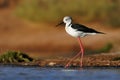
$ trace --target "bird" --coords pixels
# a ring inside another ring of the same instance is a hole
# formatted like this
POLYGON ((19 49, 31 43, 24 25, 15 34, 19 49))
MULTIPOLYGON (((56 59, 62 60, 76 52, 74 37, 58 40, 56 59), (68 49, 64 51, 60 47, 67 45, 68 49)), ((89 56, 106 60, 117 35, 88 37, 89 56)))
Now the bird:
POLYGON ((65 16, 61 22, 56 25, 57 26, 61 26, 59 25, 65 24, 65 31, 70 35, 73 37, 77 38, 79 43, 80 51, 71 59, 70 60, 65 66, 65 68, 69 67, 70 63, 76 58, 79 56, 80 56, 80 66, 82 69, 83 63, 83 61, 84 51, 85 53, 84 49, 81 39, 81 38, 89 35, 104 34, 103 32, 100 32, 94 29, 88 27, 82 24, 74 23, 73 24, 73 20, 72 17, 68 16, 65 16))

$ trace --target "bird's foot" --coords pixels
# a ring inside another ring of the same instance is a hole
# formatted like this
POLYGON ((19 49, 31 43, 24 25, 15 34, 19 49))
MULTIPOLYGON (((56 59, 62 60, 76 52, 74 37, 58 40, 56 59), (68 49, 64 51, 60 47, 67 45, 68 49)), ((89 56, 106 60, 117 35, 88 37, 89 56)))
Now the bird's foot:
POLYGON ((65 68, 68 68, 69 65, 67 65, 69 64, 65 65, 65 68))

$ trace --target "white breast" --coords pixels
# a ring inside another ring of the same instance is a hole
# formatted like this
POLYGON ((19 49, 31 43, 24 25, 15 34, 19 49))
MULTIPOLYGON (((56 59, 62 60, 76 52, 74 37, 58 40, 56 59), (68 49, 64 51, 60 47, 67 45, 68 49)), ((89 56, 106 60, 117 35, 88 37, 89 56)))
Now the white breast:
POLYGON ((74 29, 70 26, 67 27, 66 25, 65 29, 68 34, 74 37, 84 37, 85 35, 82 31, 78 31, 75 29, 74 29))

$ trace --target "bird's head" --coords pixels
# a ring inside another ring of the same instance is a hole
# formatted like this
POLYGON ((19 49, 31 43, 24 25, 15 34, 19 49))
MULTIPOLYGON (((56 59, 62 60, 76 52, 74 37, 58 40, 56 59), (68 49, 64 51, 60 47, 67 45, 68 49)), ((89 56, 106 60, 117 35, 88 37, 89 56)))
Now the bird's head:
POLYGON ((57 26, 61 25, 65 23, 66 24, 70 24, 72 22, 72 18, 70 16, 66 16, 62 19, 64 20, 62 21, 57 25, 55 26, 57 26))
POLYGON ((63 18, 63 22, 67 24, 67 23, 71 23, 72 22, 72 18, 70 16, 66 16, 63 18))

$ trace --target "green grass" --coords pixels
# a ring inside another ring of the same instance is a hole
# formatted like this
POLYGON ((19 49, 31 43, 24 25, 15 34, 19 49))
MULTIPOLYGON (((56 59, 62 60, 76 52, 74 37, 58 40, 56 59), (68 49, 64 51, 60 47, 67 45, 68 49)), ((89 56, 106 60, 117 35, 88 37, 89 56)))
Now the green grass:
POLYGON ((6 52, 0 56, 0 63, 9 63, 22 62, 28 62, 33 61, 33 58, 29 57, 27 54, 20 52, 12 51, 8 51, 6 52))
POLYGON ((95 51, 97 53, 105 52, 109 52, 113 47, 113 44, 111 43, 107 43, 107 44, 102 47, 102 48, 95 51))
POLYGON ((22 0, 24 1, 20 4, 18 6, 16 9, 15 14, 18 16, 34 21, 47 21, 51 22, 57 20, 62 17, 66 15, 75 16, 79 16, 81 20, 86 21, 96 21, 96 20, 104 23, 107 24, 114 26, 120 26, 120 0, 91 0, 93 1, 89 0, 22 0))
POLYGON ((104 46, 99 49, 93 51, 93 50, 88 49, 87 48, 86 53, 91 54, 91 53, 94 54, 102 53, 106 53, 111 52, 109 51, 113 48, 113 44, 111 43, 106 43, 104 46))

